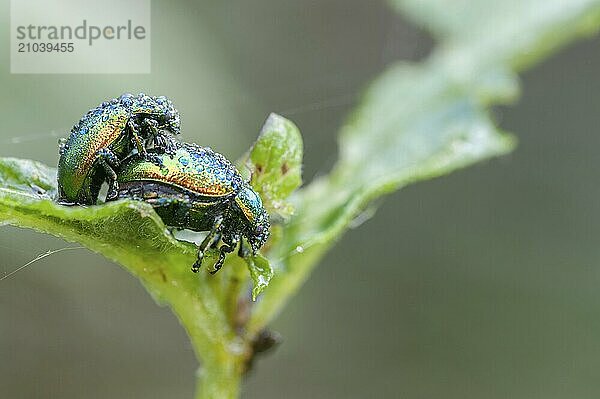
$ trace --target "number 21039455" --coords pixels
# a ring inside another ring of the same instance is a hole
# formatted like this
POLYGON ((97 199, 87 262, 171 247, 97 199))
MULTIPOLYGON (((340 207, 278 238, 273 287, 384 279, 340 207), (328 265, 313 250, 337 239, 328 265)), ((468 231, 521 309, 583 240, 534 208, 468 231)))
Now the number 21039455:
POLYGON ((72 53, 74 50, 74 43, 71 42, 67 43, 58 43, 44 42, 40 43, 36 42, 31 43, 29 42, 25 43, 21 42, 23 43, 18 43, 18 53, 42 53, 46 52, 49 53, 53 52, 62 53, 72 53))

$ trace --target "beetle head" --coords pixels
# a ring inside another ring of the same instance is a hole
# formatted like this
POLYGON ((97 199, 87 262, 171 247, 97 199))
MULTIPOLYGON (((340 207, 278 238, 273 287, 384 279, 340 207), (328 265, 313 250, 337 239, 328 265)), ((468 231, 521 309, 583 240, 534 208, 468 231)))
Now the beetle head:
POLYGON ((165 129, 176 135, 180 133, 180 115, 178 110, 174 106, 171 100, 164 96, 155 97, 155 101, 160 110, 158 117, 160 125, 165 129))
POLYGON ((269 215, 265 210, 259 195, 246 183, 236 195, 235 200, 237 206, 240 210, 244 218, 245 231, 245 235, 252 248, 253 252, 257 252, 265 243, 269 237, 270 231, 269 215))
POLYGON ((136 96, 125 93, 120 98, 120 103, 129 108, 133 116, 140 121, 145 119, 159 129, 168 131, 175 135, 180 134, 180 117, 179 112, 175 108, 171 100, 164 96, 151 96, 141 93, 136 96))

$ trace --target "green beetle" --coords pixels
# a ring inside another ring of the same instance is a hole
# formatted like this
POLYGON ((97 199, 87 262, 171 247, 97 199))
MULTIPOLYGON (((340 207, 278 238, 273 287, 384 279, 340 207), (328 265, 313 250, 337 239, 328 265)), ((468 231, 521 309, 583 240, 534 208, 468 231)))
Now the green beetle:
POLYGON ((137 154, 125 159, 117 172, 118 198, 130 198, 150 203, 167 226, 196 231, 210 231, 199 247, 197 259, 192 268, 193 273, 199 270, 206 249, 219 246, 219 257, 211 273, 215 273, 222 267, 226 254, 234 251, 239 244, 239 256, 246 257, 257 252, 265 243, 269 236, 270 223, 268 214, 264 208, 260 197, 242 177, 232 164, 223 156, 209 148, 186 143, 179 143, 174 154, 156 154, 158 159, 148 160, 137 154), (249 249, 245 244, 243 238, 251 245, 249 249))
POLYGON ((180 134, 180 119, 178 111, 174 108, 172 102, 163 96, 155 97, 142 94, 135 96, 126 93, 89 111, 72 129, 69 138, 61 140, 58 173, 59 202, 66 204, 84 204, 91 205, 96 203, 102 183, 106 180, 109 184, 108 199, 115 197, 117 192, 116 173, 119 163, 135 149, 141 154, 146 155, 146 146, 151 143, 166 152, 174 152, 174 138, 163 131, 168 131, 173 134, 180 134))

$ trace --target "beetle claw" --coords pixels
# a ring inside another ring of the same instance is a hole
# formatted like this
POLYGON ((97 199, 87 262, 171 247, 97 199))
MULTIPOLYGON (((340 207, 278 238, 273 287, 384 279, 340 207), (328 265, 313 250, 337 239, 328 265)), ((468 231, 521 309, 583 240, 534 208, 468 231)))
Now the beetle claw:
POLYGON ((200 262, 197 261, 192 265, 191 270, 194 273, 198 273, 201 267, 201 266, 200 262))
POLYGON ((191 271, 194 273, 198 273, 201 267, 202 261, 204 256, 204 252, 201 250, 199 250, 197 254, 197 259, 193 265, 192 266, 191 271))
POLYGON ((118 194, 117 190, 113 189, 112 189, 108 191, 105 201, 112 201, 117 199, 118 198, 118 194))

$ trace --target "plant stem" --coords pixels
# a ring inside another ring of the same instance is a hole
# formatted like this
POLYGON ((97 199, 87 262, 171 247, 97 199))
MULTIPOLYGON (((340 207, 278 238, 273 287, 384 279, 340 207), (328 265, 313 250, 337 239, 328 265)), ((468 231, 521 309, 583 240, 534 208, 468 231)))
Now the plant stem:
POLYGON ((222 353, 220 357, 211 361, 205 361, 198 373, 195 399, 235 399, 239 397, 242 377, 244 369, 244 357, 230 353, 222 353))
POLYGON ((196 281, 196 289, 180 285, 176 293, 169 298, 170 306, 179 319, 189 336, 197 358, 201 365, 197 375, 196 399, 235 399, 239 397, 241 381, 249 351, 248 346, 236 333, 230 325, 227 314, 218 299, 212 284, 217 282, 212 276, 200 275, 196 281))

